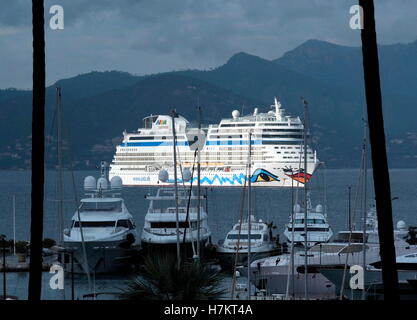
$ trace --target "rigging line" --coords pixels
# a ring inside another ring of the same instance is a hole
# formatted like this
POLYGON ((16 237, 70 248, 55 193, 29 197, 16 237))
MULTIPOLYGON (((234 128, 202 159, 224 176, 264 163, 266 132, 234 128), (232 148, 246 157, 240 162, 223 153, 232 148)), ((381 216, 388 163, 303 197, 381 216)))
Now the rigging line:
MULTIPOLYGON (((232 285, 231 294, 231 298, 233 301, 234 297, 234 294, 236 282, 236 273, 238 258, 240 247, 240 239, 243 220, 243 215, 245 203, 246 193, 246 185, 247 181, 245 178, 243 188, 241 192, 241 198, 239 211, 240 211, 239 229, 238 234, 237 245, 236 249, 234 266, 233 271, 232 285)), ((248 171, 248 166, 246 166, 246 174, 248 171)))
MULTIPOLYGON (((292 230, 291 237, 291 245, 290 260, 290 264, 287 269, 287 280, 286 297, 288 300, 289 289, 289 285, 290 273, 291 271, 292 279, 292 294, 294 298, 295 296, 295 284, 294 263, 295 265, 294 256, 295 252, 294 251, 294 240, 295 236, 294 231, 294 216, 295 214, 294 209, 295 203, 298 203, 298 196, 299 182, 297 179, 297 186, 295 198, 294 197, 294 179, 292 179, 291 194, 292 192, 292 207, 290 212, 291 232, 292 230)), ((301 166, 301 151, 299 154, 299 169, 301 166)), ((291 171, 291 174, 293 174, 293 171, 291 171)), ((301 142, 300 145, 301 147, 301 142)))
MULTIPOLYGON (((362 223, 363 229, 363 249, 362 247, 363 253, 363 275, 364 279, 363 281, 365 284, 366 278, 366 241, 367 243, 366 234, 366 220, 367 214, 366 210, 367 206, 367 124, 368 126, 367 121, 363 118, 364 124, 364 137, 363 142, 364 158, 364 167, 363 200, 363 205, 362 209, 363 219, 362 223)), ((362 291, 362 300, 365 300, 365 295, 366 293, 365 288, 362 291)))
MULTIPOLYGON (((176 145, 177 155, 178 160, 177 163, 179 163, 181 177, 183 189, 186 190, 184 178, 183 173, 183 169, 181 160, 181 156, 179 151, 179 147, 177 143, 176 145)), ((194 256, 195 254, 195 247, 193 237, 191 232, 191 243, 193 254, 194 256)), ((191 226, 191 224, 188 220, 188 215, 189 205, 188 203, 187 209, 187 213, 186 222, 188 221, 189 223, 189 226, 191 226)), ((184 239, 183 244, 185 243, 185 239, 186 229, 188 228, 184 228, 184 239)), ((191 179, 190 192, 189 190, 191 196, 192 183, 192 181, 191 179)), ((193 171, 194 169, 194 163, 193 165, 193 171)), ((195 159, 194 157, 194 161, 195 163, 195 159)))
MULTIPOLYGON (((197 150, 195 150, 191 176, 191 181, 189 191, 189 196, 187 204, 186 221, 189 225, 189 228, 192 229, 191 222, 189 219, 189 211, 191 200, 193 184, 193 179, 195 166, 195 162, 197 150)), ((185 245, 186 236, 187 228, 184 228, 183 244, 185 245)), ((190 236, 192 239, 192 245, 193 253, 195 256, 195 252, 193 242, 193 235, 191 230, 190 236)))
MULTIPOLYGON (((362 183, 362 175, 360 172, 359 177, 358 187, 357 185, 354 201, 354 208, 353 213, 351 218, 352 222, 356 216, 356 212, 357 210, 359 193, 360 187, 362 183)), ((344 284, 346 277, 347 266, 349 257, 349 250, 347 250, 346 258, 345 261, 343 274, 340 293, 340 299, 342 299, 343 295, 344 288, 344 284)), ((351 243, 352 239, 353 228, 351 226, 349 235, 347 248, 350 248, 351 243)), ((361 166, 360 168, 362 172, 362 166, 363 156, 361 162, 361 166)))
MULTIPOLYGON (((70 146, 68 144, 68 151, 69 163, 74 194, 74 199, 76 204, 77 216, 79 223, 80 232, 82 243, 82 248, 83 252, 85 269, 87 277, 89 287, 89 291, 91 291, 91 281, 88 260, 84 238, 84 236, 80 214, 80 209, 78 193, 76 188, 74 172, 73 159, 70 146)), ((70 132, 66 131, 66 134, 69 138, 69 133, 70 132)), ((65 130, 65 127, 62 128, 65 130)), ((70 141, 70 139, 67 140, 70 141)))
POLYGON ((57 203, 57 207, 59 215, 59 219, 58 223, 59 229, 59 241, 61 244, 63 240, 63 236, 62 232, 64 223, 64 206, 63 199, 64 195, 63 176, 62 150, 62 128, 63 110, 61 100, 61 91, 58 86, 56 89, 56 117, 57 141, 57 161, 58 165, 57 176, 57 183, 56 188, 58 201, 57 203))
POLYGON ((323 164, 323 179, 324 189, 323 194, 324 200, 323 198, 324 204, 324 210, 326 221, 327 219, 327 181, 326 176, 327 172, 327 168, 325 164, 323 164))
MULTIPOLYGON (((181 153, 180 153, 178 144, 176 144, 177 156, 178 160, 177 163, 179 164, 181 177, 182 181, 182 185, 185 191, 186 188, 183 174, 183 170, 181 158, 181 153)), ((193 183, 193 176, 195 164, 196 155, 197 149, 194 154, 194 158, 193 163, 191 180, 190 185, 189 196, 191 196, 191 192, 193 183)), ((196 251, 192 232, 190 233, 191 239, 191 243, 193 254, 194 257, 196 255, 196 251)), ((187 209, 187 213, 186 222, 188 221, 190 227, 191 229, 191 222, 187 219, 189 219, 189 213, 188 215, 189 207, 190 203, 188 201, 187 209)), ((185 227, 184 232, 183 244, 185 243, 186 229, 185 227)))
MULTIPOLYGON (((291 259, 291 266, 288 266, 287 271, 287 280, 288 282, 290 277, 290 273, 291 271, 292 279, 292 293, 294 298, 295 296, 295 272, 294 268, 295 264, 294 253, 295 255, 294 244, 294 229, 292 229, 291 240, 291 253, 290 251, 291 259)), ((293 194, 295 192, 292 190, 292 206, 290 215, 288 215, 292 218, 290 220, 292 224, 292 228, 294 228, 294 215, 295 207, 294 209, 295 204, 298 204, 298 197, 300 186, 300 182, 297 178, 296 183, 295 198, 293 194)), ((299 163, 298 170, 300 170, 301 166, 301 143, 300 141, 299 163)), ((292 189, 294 188, 294 179, 292 179, 292 189)))
MULTIPOLYGON (((300 183, 299 179, 297 179, 297 187, 295 197, 295 203, 298 204, 299 199, 299 195, 300 183)), ((303 148, 301 142, 300 143, 300 150, 299 155, 298 172, 298 178, 300 175, 301 161, 302 155, 301 151, 303 148)))
MULTIPOLYGON (((50 126, 50 132, 49 136, 46 137, 46 144, 48 147, 55 142, 54 139, 54 135, 53 135, 55 127, 57 114, 58 112, 58 103, 56 103, 54 108, 53 109, 53 114, 50 126), (49 141, 48 137, 52 137, 49 141)), ((58 179, 57 179, 55 187, 55 196, 58 198, 59 189, 58 184, 59 184, 58 179)), ((60 228, 59 223, 61 221, 58 221, 58 236, 61 240, 60 229, 62 232, 62 228, 60 228)), ((57 148, 56 153, 56 157, 58 163, 59 155, 59 148, 57 148)), ((56 141, 58 144, 58 131, 59 129, 57 125, 56 132, 57 136, 56 141)), ((58 205, 56 209, 57 209, 57 211, 61 211, 58 209, 59 205, 58 205)))
MULTIPOLYGON (((81 205, 77 207, 77 215, 79 222, 80 233, 81 237, 83 254, 84 258, 84 266, 87 276, 87 278, 89 286, 89 290, 91 291, 91 283, 89 267, 88 263, 88 259, 86 251, 83 228, 82 227, 82 223, 80 215, 80 209, 81 205)), ((76 203, 78 204, 78 196, 76 191, 75 180, 73 170, 71 170, 72 182, 74 190, 74 195, 76 203)))
MULTIPOLYGON (((364 167, 365 153, 363 148, 361 158, 360 171, 358 179, 358 184, 357 186, 354 201, 355 207, 355 209, 351 218, 353 222, 356 215, 356 210, 358 205, 358 201, 360 190, 362 186, 363 172, 362 172, 364 167)), ((342 280, 339 299, 341 300, 343 299, 344 285, 346 277, 347 266, 349 257, 349 249, 351 244, 353 228, 350 228, 350 230, 347 248, 348 248, 346 255, 342 280)), ((361 240, 364 241, 365 239, 361 240)))

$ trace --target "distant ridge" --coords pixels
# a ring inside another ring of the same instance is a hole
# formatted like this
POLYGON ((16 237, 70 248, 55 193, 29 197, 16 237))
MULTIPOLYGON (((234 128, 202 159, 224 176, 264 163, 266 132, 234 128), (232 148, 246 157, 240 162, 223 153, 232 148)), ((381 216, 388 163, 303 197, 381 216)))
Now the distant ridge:
MULTIPOLYGON (((359 89, 363 89, 362 55, 360 47, 350 47, 338 45, 323 41, 317 40, 309 40, 292 50, 287 52, 281 57, 272 61, 278 64, 299 72, 324 81, 329 84, 354 88, 359 89)), ((417 70, 417 40, 407 44, 401 44, 379 45, 379 51, 381 78, 383 89, 385 93, 393 94, 412 95, 417 97, 417 78, 414 71, 417 70)))
MULTIPOLYGON (((357 167, 362 137, 362 119, 365 114, 362 78, 361 50, 357 47, 348 47, 317 40, 310 40, 272 61, 244 52, 240 52, 232 56, 222 65, 212 70, 187 70, 142 76, 116 71, 99 72, 95 71, 60 80, 47 88, 46 97, 47 123, 47 136, 54 133, 51 127, 55 97, 55 85, 61 86, 64 111, 64 123, 68 137, 64 147, 71 149, 78 168, 93 168, 99 160, 111 161, 115 146, 119 143, 124 129, 131 131, 141 126, 141 119, 149 114, 168 113, 173 107, 192 122, 196 119, 196 106, 198 102, 203 108, 204 123, 217 123, 222 117, 229 117, 232 110, 237 108, 246 114, 252 112, 254 107, 258 107, 260 112, 268 111, 273 98, 277 96, 291 115, 302 115, 301 95, 309 101, 312 128, 315 146, 320 160, 326 162, 328 167, 357 167)), ((417 56, 417 41, 411 43, 379 46, 388 155, 391 167, 417 167, 417 79, 415 75, 417 56)), ((0 168, 26 168, 30 166, 31 91, 9 89, 0 91, 0 168)), ((53 166, 55 159, 54 146, 48 136, 47 164, 53 166)))

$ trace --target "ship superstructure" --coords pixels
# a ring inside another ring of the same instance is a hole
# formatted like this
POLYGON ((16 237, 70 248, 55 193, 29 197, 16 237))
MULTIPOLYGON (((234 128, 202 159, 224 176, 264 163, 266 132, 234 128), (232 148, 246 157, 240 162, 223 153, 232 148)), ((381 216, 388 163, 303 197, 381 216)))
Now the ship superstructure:
MULTIPOLYGON (((250 177, 253 186, 288 187, 301 187, 305 180, 310 180, 319 163, 315 152, 308 145, 307 150, 307 170, 304 170, 304 126, 300 118, 287 115, 280 102, 275 99, 272 109, 265 113, 259 113, 256 107, 252 114, 241 116, 238 110, 232 111, 232 118, 221 120, 219 124, 211 125, 207 128, 203 129, 205 136, 204 146, 200 152, 201 174, 200 182, 202 186, 243 186, 248 177, 246 171, 248 156, 249 132, 251 132, 251 143, 252 147, 251 164, 252 171, 250 177)), ((173 152, 172 117, 168 115, 152 115, 143 119, 144 126, 136 132, 130 133, 124 132, 123 142, 117 147, 111 166, 110 176, 121 176, 124 185, 150 186, 172 185, 174 181, 173 166, 173 152), (169 178, 162 182, 158 179, 160 170, 166 170, 169 178)), ((197 174, 194 174, 192 179, 183 179, 180 171, 186 169, 190 170, 195 162, 195 152, 191 147, 198 137, 192 133, 200 131, 189 126, 189 122, 183 116, 179 116, 174 119, 177 144, 177 165, 179 170, 178 182, 188 184, 192 182, 196 184, 197 174)))

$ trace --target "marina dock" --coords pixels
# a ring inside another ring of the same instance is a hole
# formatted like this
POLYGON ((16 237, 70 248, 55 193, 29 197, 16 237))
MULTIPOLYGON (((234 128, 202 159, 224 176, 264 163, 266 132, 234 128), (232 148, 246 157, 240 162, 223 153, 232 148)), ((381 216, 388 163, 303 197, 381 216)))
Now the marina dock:
MULTIPOLYGON (((17 255, 10 254, 6 256, 6 272, 28 272, 29 270, 30 260, 30 256, 25 257, 25 261, 20 263, 17 255)), ((42 265, 42 269, 45 273, 49 271, 51 266, 57 261, 57 255, 55 254, 51 254, 53 255, 48 255, 44 256, 42 265)), ((2 257, 0 260, 0 272, 4 272, 3 262, 2 257)))

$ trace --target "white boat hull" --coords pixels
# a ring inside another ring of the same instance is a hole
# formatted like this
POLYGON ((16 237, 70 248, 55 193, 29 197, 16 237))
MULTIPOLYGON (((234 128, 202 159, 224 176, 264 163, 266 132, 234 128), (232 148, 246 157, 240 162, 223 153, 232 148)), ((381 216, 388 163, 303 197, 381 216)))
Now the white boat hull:
MULTIPOLYGON (((236 260, 236 251, 225 248, 219 246, 216 251, 216 255, 219 260, 219 262, 223 269, 229 269, 233 268, 236 260)), ((250 262, 260 259, 275 255, 280 253, 278 248, 269 246, 267 247, 259 248, 251 250, 250 262)), ((239 252, 238 257, 237 264, 238 266, 247 265, 248 255, 247 249, 239 252)))
MULTIPOLYGON (((119 245, 124 241, 116 240, 118 241, 88 241, 84 242, 86 251, 88 266, 88 271, 85 262, 82 242, 64 242, 64 247, 67 249, 72 249, 74 258, 74 273, 87 273, 87 270, 90 274, 99 273, 110 273, 128 270, 131 265, 130 260, 134 257, 135 250, 131 248, 124 248, 119 245)), ((66 267, 67 272, 71 270, 70 262, 66 267)))

